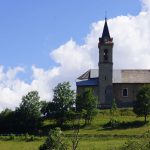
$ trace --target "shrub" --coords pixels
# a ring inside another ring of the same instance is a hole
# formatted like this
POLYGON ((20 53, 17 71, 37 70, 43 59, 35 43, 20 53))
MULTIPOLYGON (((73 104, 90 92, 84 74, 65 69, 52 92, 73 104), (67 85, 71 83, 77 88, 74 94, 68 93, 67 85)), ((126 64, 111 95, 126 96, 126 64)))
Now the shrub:
POLYGON ((119 109, 119 114, 122 116, 135 116, 135 113, 134 113, 132 108, 123 108, 119 109))
POLYGON ((15 139, 15 135, 14 134, 10 134, 9 136, 9 140, 14 140, 15 139))
POLYGON ((122 150, 134 150, 141 149, 140 146, 141 148, 141 143, 138 141, 133 140, 129 140, 119 149, 122 150))
POLYGON ((150 140, 149 142, 150 134, 150 130, 146 131, 141 137, 139 141, 139 139, 129 140, 121 147, 120 146, 119 150, 150 150, 150 140))
POLYGON ((25 136, 25 141, 29 141, 30 139, 30 137, 28 133, 26 133, 25 136))
POLYGON ((150 138, 150 130, 149 130, 145 132, 142 136, 142 138, 150 138))
POLYGON ((31 135, 29 139, 29 141, 35 141, 35 136, 33 135, 31 135))
POLYGON ((53 130, 50 130, 49 134, 44 144, 39 147, 39 150, 67 150, 67 146, 68 147, 66 143, 65 144, 61 129, 59 128, 57 128, 53 130))

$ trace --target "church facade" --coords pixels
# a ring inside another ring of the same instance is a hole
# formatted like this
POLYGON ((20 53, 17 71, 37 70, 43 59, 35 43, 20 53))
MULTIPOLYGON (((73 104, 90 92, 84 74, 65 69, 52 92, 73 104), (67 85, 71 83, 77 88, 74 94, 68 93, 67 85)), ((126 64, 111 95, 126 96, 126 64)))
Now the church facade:
POLYGON ((98 47, 99 51, 99 58, 98 69, 91 69, 86 72, 79 77, 78 77, 76 81, 77 91, 78 94, 82 94, 86 88, 92 88, 94 93, 94 95, 98 97, 98 101, 99 107, 103 107, 106 108, 111 106, 112 102, 112 101, 115 97, 116 102, 119 107, 127 107, 132 106, 135 100, 136 100, 136 96, 139 89, 139 88, 145 84, 150 84, 150 70, 120 70, 114 70, 113 67, 113 47, 114 43, 113 42, 113 38, 110 37, 109 31, 107 23, 107 19, 105 19, 105 22, 103 30, 102 35, 99 39, 98 47))

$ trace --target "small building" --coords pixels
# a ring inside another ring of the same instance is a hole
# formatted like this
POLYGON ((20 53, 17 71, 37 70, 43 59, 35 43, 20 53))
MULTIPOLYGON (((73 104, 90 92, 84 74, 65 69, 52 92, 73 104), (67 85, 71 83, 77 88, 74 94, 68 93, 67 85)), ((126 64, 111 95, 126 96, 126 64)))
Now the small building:
POLYGON ((116 102, 119 107, 127 107, 132 106, 135 100, 136 100, 136 96, 139 89, 139 88, 145 84, 150 84, 150 70, 138 69, 140 70, 133 70, 129 69, 123 70, 114 70, 113 67, 113 47, 114 43, 113 42, 113 38, 110 37, 109 31, 107 23, 107 19, 105 19, 105 22, 103 30, 102 37, 99 38, 98 49, 99 47, 99 62, 98 69, 91 69, 86 72, 79 77, 78 77, 76 81, 77 91, 78 94, 82 94, 86 88, 92 88, 94 93, 94 95, 98 97, 98 101, 99 107, 108 108, 106 107, 111 107, 112 101, 115 97, 116 102))

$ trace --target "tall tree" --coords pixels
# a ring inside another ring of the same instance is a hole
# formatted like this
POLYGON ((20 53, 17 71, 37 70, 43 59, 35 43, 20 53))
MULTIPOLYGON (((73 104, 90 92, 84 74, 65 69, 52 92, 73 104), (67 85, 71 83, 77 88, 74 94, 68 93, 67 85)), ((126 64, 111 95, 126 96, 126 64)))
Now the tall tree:
POLYGON ((40 104, 41 102, 41 111, 42 115, 46 117, 48 115, 48 111, 47 108, 48 110, 48 105, 49 103, 45 101, 41 101, 40 104))
POLYGON ((30 92, 26 95, 22 97, 22 101, 19 108, 16 109, 16 112, 18 117, 17 120, 18 118, 18 122, 19 128, 20 128, 25 132, 34 131, 38 128, 39 122, 39 121, 41 114, 40 107, 41 109, 40 101, 39 103, 40 98, 37 91, 32 91, 30 92))
POLYGON ((133 111, 139 116, 144 116, 144 120, 146 124, 147 119, 147 115, 150 114, 150 85, 145 85, 138 91, 137 98, 137 99, 135 103, 133 111))
POLYGON ((1 112, 0 115, 0 133, 10 133, 15 132, 15 115, 14 111, 11 110, 7 108, 1 112))
POLYGON ((53 92, 54 90, 54 95, 52 104, 51 103, 51 107, 52 105, 53 104, 55 108, 55 111, 53 111, 55 115, 55 118, 57 122, 60 126, 63 124, 66 119, 66 114, 73 106, 75 99, 75 94, 73 90, 71 90, 71 87, 69 82, 62 82, 64 83, 60 83, 54 88, 53 92))
POLYGON ((82 112, 83 116, 85 120, 85 124, 90 124, 93 118, 97 113, 97 98, 94 96, 93 91, 91 88, 87 88, 83 93, 77 96, 76 103, 76 110, 80 112, 82 112))

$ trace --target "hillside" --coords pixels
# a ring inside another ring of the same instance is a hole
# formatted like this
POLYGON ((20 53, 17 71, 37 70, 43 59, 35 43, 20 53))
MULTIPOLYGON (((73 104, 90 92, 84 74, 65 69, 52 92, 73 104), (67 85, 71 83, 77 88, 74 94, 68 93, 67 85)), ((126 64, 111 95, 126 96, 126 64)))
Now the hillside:
MULTIPOLYGON (((122 145, 127 141, 132 138, 141 138, 141 135, 150 129, 150 123, 144 124, 143 122, 144 118, 142 117, 136 117, 134 113, 133 114, 132 109, 120 109, 116 118, 120 124, 119 126, 113 129, 107 126, 108 121, 109 122, 110 118, 110 114, 109 110, 101 110, 99 113, 92 122, 92 124, 87 126, 83 126, 83 120, 80 121, 81 126, 79 134, 79 140, 80 138, 79 146, 79 150, 108 150, 112 148, 121 146, 122 145)), ((45 137, 38 137, 38 140, 32 141, 33 142, 20 141, 20 140, 16 138, 15 140, 3 140, 1 139, 0 143, 0 147, 4 150, 21 150, 19 149, 28 150, 34 150, 38 149, 39 145, 41 145, 44 141, 45 137)), ((67 122, 63 127, 63 131, 69 144, 70 142, 71 144, 71 139, 73 131, 72 129, 71 131, 71 122, 67 122)), ((48 131, 53 124, 54 122, 50 120, 45 120, 44 123, 43 130, 48 131)), ((147 119, 150 120, 150 118, 147 119)))

